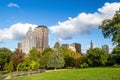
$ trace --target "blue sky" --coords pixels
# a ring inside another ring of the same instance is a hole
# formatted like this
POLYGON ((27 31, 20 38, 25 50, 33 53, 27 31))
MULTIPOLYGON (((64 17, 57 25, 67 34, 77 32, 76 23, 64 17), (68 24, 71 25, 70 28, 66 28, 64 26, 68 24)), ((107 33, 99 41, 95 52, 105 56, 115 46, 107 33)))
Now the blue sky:
POLYGON ((92 40, 95 47, 100 47, 105 44, 112 46, 111 39, 104 39, 103 34, 102 36, 101 30, 98 29, 98 27, 103 19, 107 18, 111 18, 116 10, 120 7, 120 1, 118 0, 71 0, 0 0, 0 41, 2 41, 5 43, 0 43, 0 47, 6 47, 12 50, 15 50, 13 49, 17 48, 17 43, 21 41, 25 35, 25 33, 28 29, 28 27, 32 26, 33 28, 38 25, 45 25, 48 27, 49 31, 49 44, 52 48, 56 41, 58 41, 62 44, 63 44, 70 43, 68 44, 75 43, 81 43, 83 51, 87 49, 89 45, 91 40, 92 40), (15 29, 15 33, 14 31, 15 29))

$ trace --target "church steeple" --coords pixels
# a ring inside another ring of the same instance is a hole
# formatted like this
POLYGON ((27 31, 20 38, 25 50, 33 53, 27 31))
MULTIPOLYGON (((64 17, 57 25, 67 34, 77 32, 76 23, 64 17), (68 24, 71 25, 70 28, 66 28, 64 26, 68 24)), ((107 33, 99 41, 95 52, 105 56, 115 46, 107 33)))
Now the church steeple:
POLYGON ((93 47, 93 43, 91 39, 90 45, 90 49, 94 48, 93 47))

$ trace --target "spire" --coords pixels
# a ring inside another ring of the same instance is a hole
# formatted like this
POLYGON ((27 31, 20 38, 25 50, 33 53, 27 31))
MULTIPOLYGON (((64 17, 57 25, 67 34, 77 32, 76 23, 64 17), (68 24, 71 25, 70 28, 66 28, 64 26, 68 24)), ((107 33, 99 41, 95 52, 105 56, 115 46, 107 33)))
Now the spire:
POLYGON ((91 39, 90 46, 91 50, 93 48, 93 44, 91 39))

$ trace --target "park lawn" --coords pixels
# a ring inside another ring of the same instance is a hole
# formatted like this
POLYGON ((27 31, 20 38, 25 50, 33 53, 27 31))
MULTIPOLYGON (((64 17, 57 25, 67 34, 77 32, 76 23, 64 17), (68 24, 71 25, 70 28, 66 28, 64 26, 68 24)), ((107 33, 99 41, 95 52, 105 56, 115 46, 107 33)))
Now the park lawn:
POLYGON ((14 78, 9 80, 120 80, 120 68, 86 68, 84 69, 73 69, 67 70, 55 71, 42 73, 38 74, 30 75, 22 77, 14 78))

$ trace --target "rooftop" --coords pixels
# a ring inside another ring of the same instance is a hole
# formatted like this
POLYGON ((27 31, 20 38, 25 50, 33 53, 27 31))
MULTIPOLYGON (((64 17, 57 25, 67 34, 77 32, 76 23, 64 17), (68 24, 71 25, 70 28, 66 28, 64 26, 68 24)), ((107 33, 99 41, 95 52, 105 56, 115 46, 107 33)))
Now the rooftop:
POLYGON ((40 25, 35 28, 37 28, 42 27, 47 28, 47 27, 43 25, 40 25))

